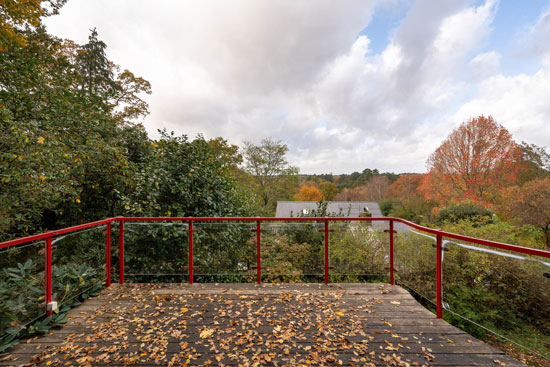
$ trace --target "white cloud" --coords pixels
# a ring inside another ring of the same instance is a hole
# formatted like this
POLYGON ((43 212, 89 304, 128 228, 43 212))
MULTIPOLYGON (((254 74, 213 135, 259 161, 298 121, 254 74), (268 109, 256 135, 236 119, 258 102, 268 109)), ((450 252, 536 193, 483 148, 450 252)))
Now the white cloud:
POLYGON ((481 53, 477 55, 470 61, 469 66, 469 70, 470 76, 473 81, 478 81, 497 74, 500 70, 500 63, 501 55, 493 50, 489 52, 481 53))
POLYGON ((499 75, 489 78, 481 83, 478 95, 473 99, 462 106, 455 115, 456 121, 462 121, 470 117, 481 114, 492 115, 496 121, 506 127, 517 141, 522 140, 542 146, 547 146, 550 139, 550 105, 547 100, 550 95, 550 69, 548 65, 531 76, 522 74, 510 77, 499 75))
POLYGON ((536 24, 530 28, 530 34, 527 36, 530 37, 530 48, 543 57, 547 58, 550 53, 550 44, 548 41, 550 38, 550 10, 542 13, 538 20, 536 24))
MULTIPOLYGON (((392 33, 392 39, 381 53, 373 53, 368 35, 357 36, 370 22, 378 0, 335 2, 328 0, 289 2, 250 0, 235 2, 210 0, 197 2, 163 1, 162 6, 143 1, 84 1, 72 0, 62 10, 62 14, 47 21, 50 32, 84 42, 89 28, 97 26, 101 38, 107 42, 110 58, 152 82, 153 94, 150 98, 151 114, 144 123, 150 132, 163 127, 193 136, 201 131, 207 137, 223 136, 231 142, 258 141, 265 137, 281 139, 290 147, 289 160, 304 172, 348 172, 369 167, 397 171, 424 171, 426 158, 458 123, 470 115, 491 114, 520 132, 526 106, 534 106, 527 114, 530 127, 539 126, 549 114, 543 95, 548 92, 548 66, 537 74, 505 77, 499 74, 500 56, 495 50, 481 51, 491 32, 499 2, 488 0, 478 6, 471 0, 416 0, 404 19, 392 33)), ((543 15, 529 32, 531 38, 550 37, 548 33, 550 18, 543 15)), ((539 49, 538 55, 550 55, 549 49, 539 49)))
MULTIPOLYGON (((454 116, 455 120, 462 121, 468 118, 482 114, 491 115, 511 132, 516 141, 524 141, 542 146, 549 146, 550 136, 550 105, 547 100, 550 95, 550 47, 548 43, 550 36, 550 13, 546 12, 541 15, 536 23, 529 29, 529 33, 524 35, 524 42, 533 50, 538 58, 540 67, 533 75, 523 74, 508 76, 499 73, 485 79, 478 84, 477 94, 461 106, 454 116)), ((488 56, 480 55, 484 60, 488 56)), ((495 63, 489 60, 488 64, 495 63)), ((489 55, 489 59, 495 57, 489 55)))

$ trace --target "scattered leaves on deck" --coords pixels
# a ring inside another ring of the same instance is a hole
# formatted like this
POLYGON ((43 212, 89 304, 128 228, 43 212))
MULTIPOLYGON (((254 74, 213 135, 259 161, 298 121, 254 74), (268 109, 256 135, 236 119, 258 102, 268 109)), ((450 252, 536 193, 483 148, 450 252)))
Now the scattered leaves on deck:
POLYGON ((41 343, 36 346, 37 353, 27 366, 87 366, 148 365, 185 366, 189 365, 250 367, 257 366, 388 366, 419 367, 433 365, 436 355, 431 348, 454 348, 455 341, 445 337, 437 341, 424 337, 422 333, 401 335, 397 331, 403 320, 415 320, 399 318, 389 322, 372 310, 398 310, 404 316, 417 306, 395 301, 398 297, 382 301, 379 296, 358 295, 336 288, 330 291, 307 291, 292 289, 283 292, 263 294, 230 290, 209 293, 187 294, 163 292, 160 285, 129 285, 105 291, 111 293, 106 302, 95 301, 83 317, 77 317, 59 334, 65 336, 56 343, 41 343))

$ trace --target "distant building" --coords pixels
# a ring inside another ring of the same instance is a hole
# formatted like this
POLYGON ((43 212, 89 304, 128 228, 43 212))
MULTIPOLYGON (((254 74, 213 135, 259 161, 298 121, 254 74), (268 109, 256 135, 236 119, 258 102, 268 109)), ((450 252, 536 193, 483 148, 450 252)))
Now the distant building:
MULTIPOLYGON (((356 202, 334 201, 327 202, 327 212, 334 215, 353 218, 354 217, 360 217, 362 212, 367 211, 371 213, 373 217, 383 217, 378 203, 374 202, 356 202)), ((294 217, 303 216, 307 217, 314 210, 318 209, 318 202, 310 201, 277 201, 276 217, 294 217)))

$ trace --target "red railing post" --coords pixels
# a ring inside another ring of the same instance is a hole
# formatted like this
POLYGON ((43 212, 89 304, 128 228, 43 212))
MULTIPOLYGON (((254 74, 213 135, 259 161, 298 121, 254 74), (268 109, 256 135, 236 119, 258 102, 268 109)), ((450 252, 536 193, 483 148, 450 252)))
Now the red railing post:
POLYGON ((52 312, 49 308, 49 306, 52 301, 52 263, 51 265, 52 257, 52 238, 50 234, 45 240, 45 275, 44 273, 45 279, 45 307, 47 316, 51 316, 52 312))
POLYGON ((188 253, 188 262, 189 280, 189 284, 193 284, 193 221, 189 219, 188 232, 188 246, 189 244, 188 253))
POLYGON ((261 284, 261 222, 258 220, 256 223, 256 230, 257 236, 256 241, 257 259, 257 284, 261 284))
POLYGON ((124 219, 120 217, 119 221, 120 225, 119 226, 119 282, 120 284, 124 284, 124 262, 125 264, 124 257, 124 219))
POLYGON ((324 224, 324 262, 325 268, 324 279, 324 283, 327 284, 329 283, 329 223, 327 219, 325 219, 324 224))
POLYGON ((442 234, 437 234, 436 251, 436 306, 436 310, 437 318, 442 319, 442 234))
POLYGON ((111 222, 107 223, 106 234, 106 287, 110 287, 111 285, 111 222))
POLYGON ((393 220, 389 220, 389 232, 390 240, 389 238, 390 264, 390 284, 394 285, 395 284, 394 273, 394 225, 393 220))

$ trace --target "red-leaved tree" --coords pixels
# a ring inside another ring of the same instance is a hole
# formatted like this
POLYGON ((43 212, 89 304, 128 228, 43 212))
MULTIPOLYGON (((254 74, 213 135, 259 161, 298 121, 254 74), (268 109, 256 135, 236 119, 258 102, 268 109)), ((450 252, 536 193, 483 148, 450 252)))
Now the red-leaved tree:
POLYGON ((495 202, 498 196, 499 189, 512 185, 517 181, 522 159, 521 151, 506 128, 494 121, 492 117, 479 116, 466 121, 451 133, 428 159, 429 174, 425 176, 420 186, 420 190, 427 198, 436 200, 443 204, 467 199, 490 204, 495 202))

